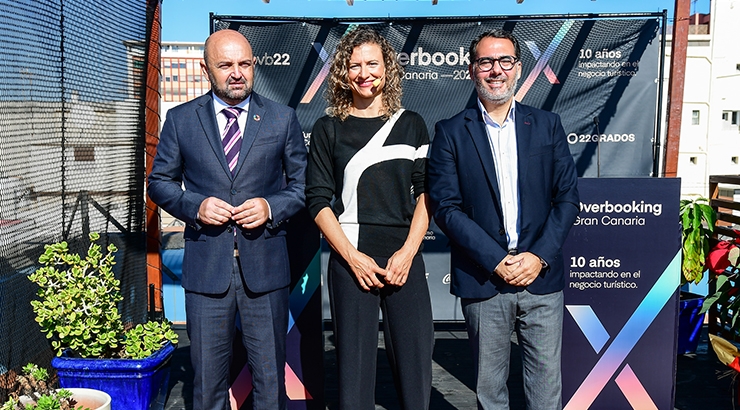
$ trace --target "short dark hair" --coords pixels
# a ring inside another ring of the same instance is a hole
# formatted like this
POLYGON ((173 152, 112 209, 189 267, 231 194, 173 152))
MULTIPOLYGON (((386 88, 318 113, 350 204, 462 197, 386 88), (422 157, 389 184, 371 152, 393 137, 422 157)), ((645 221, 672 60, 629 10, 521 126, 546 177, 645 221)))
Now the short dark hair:
POLYGON ((499 29, 494 29, 482 33, 476 38, 472 41, 469 50, 469 54, 472 62, 476 57, 477 47, 481 40, 488 37, 495 38, 507 39, 511 41, 514 47, 515 51, 515 57, 519 60, 521 56, 521 51, 519 42, 515 36, 510 32, 505 30, 499 29))

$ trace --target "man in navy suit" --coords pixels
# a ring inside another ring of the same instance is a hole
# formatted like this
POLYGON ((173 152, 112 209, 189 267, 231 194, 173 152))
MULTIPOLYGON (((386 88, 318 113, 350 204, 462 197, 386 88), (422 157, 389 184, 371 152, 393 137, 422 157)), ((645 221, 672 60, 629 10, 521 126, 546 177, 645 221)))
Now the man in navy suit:
POLYGON ((438 122, 428 164, 429 191, 436 223, 451 240, 451 292, 460 297, 476 365, 476 391, 479 409, 508 409, 509 401, 506 385, 512 332, 516 331, 523 358, 525 390, 527 409, 562 409, 560 369, 564 275, 561 247, 578 213, 577 173, 560 120, 557 115, 515 102, 514 97, 517 81, 521 76, 520 47, 516 38, 503 30, 493 30, 482 34, 471 43, 469 71, 478 95, 478 107, 466 109, 450 119, 438 122))
POLYGON ((249 368, 253 378, 253 401, 255 409, 285 409, 287 404, 284 377, 286 335, 288 326, 289 268, 284 223, 304 206, 306 150, 295 111, 252 92, 255 61, 250 44, 242 34, 231 30, 223 30, 210 35, 205 44, 203 70, 208 75, 212 90, 205 95, 168 111, 149 181, 148 194, 163 209, 187 224, 184 232, 185 246, 182 284, 185 290, 187 329, 191 345, 191 359, 195 375, 193 409, 229 409, 228 379, 237 311, 240 318, 242 341, 247 351, 249 368))

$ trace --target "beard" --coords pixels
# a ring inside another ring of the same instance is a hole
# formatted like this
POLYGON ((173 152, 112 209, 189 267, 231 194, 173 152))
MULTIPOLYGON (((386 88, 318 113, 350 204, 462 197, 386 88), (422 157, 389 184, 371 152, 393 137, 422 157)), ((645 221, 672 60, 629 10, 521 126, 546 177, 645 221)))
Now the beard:
POLYGON ((518 82, 518 78, 515 77, 511 83, 505 81, 506 85, 506 91, 497 93, 493 92, 485 86, 486 79, 483 79, 476 77, 475 82, 475 87, 480 99, 498 105, 508 102, 514 95, 518 82))
POLYGON ((238 101, 240 102, 246 99, 252 92, 252 84, 242 77, 240 80, 234 81, 229 79, 225 85, 222 85, 216 82, 214 78, 209 73, 209 78, 212 90, 214 94, 226 102, 231 101, 238 101), (234 84, 237 83, 245 84, 245 88, 241 90, 233 90, 229 88, 229 84, 234 84))

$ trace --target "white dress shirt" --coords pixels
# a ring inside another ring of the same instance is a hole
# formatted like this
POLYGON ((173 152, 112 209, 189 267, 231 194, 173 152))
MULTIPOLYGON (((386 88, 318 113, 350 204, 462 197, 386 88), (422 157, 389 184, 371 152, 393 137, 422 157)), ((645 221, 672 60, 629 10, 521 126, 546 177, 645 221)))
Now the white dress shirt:
MULTIPOLYGON (((228 122, 228 119, 222 111, 224 109, 232 106, 226 103, 214 94, 212 94, 215 114, 217 121, 221 138, 223 140, 225 128, 228 122)), ((247 122, 249 105, 251 100, 251 93, 245 100, 234 106, 242 109, 243 111, 238 118, 238 122, 239 128, 243 136, 247 122)))
POLYGON ((518 163, 515 118, 515 101, 513 100, 508 114, 502 125, 496 123, 490 116, 479 99, 478 106, 482 113, 495 167, 505 228, 509 249, 516 249, 518 245, 518 237, 520 232, 519 215, 518 163))

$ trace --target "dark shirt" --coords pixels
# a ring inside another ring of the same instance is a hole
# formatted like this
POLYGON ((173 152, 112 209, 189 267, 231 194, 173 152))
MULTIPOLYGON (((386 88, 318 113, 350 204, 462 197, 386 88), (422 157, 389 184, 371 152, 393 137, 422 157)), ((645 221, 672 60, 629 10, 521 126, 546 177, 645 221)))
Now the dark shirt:
POLYGON ((426 191, 426 160, 429 142, 428 132, 422 117, 415 112, 403 111, 385 140, 373 138, 387 121, 379 117, 373 118, 348 117, 344 122, 335 117, 326 116, 317 120, 312 131, 308 163, 306 197, 309 211, 314 218, 324 207, 331 207, 340 222, 345 233, 359 231, 355 243, 351 234, 346 235, 359 251, 372 256, 388 257, 401 248, 407 237, 414 211, 415 198, 426 191))

